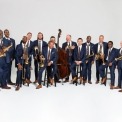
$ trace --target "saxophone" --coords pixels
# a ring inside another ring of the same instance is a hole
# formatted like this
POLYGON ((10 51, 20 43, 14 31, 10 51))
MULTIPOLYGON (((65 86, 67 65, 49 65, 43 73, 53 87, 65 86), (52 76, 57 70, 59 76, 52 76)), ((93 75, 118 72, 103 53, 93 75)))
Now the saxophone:
POLYGON ((122 60, 122 56, 119 57, 114 59, 117 60, 115 61, 122 60))
POLYGON ((0 51, 0 57, 1 57, 5 56, 5 52, 9 50, 12 46, 12 43, 11 45, 7 47, 3 47, 0 51))
POLYGON ((94 52, 93 51, 91 55, 87 55, 86 58, 86 63, 88 63, 88 59, 94 56, 94 52))

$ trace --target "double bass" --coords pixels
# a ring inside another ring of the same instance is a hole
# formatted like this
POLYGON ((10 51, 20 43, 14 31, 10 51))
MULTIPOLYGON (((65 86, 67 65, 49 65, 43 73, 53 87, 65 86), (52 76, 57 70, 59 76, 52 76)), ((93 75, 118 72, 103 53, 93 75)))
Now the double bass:
POLYGON ((61 35, 62 32, 60 28, 58 31, 59 31, 57 39, 57 46, 58 58, 57 62, 58 72, 59 78, 62 79, 68 77, 70 74, 69 64, 67 58, 68 60, 68 56, 66 52, 66 51, 59 47, 59 39, 61 35))

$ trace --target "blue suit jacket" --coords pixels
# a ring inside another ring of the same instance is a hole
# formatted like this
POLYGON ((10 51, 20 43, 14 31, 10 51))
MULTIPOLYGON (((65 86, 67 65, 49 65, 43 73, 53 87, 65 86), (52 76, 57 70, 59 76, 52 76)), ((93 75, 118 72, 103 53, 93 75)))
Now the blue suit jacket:
MULTIPOLYGON (((112 63, 113 65, 117 65, 116 64, 115 58, 117 57, 117 49, 115 48, 113 48, 111 52, 107 61, 109 63, 113 62, 112 63)), ((107 56, 108 58, 108 54, 107 52, 107 56)))
MULTIPOLYGON (((37 46, 38 48, 38 40, 35 40, 33 43, 33 57, 37 56, 35 54, 34 47, 37 46)), ((43 48, 44 48, 49 45, 46 43, 48 42, 42 41, 43 42, 42 45, 42 50, 43 52, 43 48)))
MULTIPOLYGON (((64 42, 62 45, 62 49, 64 49, 64 51, 67 46, 67 42, 64 42)), ((73 41, 72 40, 72 45, 70 46, 77 46, 77 43, 73 41)))
MULTIPOLYGON (((56 65, 58 57, 57 50, 54 48, 53 47, 51 51, 50 60, 48 61, 53 61, 53 65, 56 65)), ((42 54, 44 55, 45 59, 45 65, 47 65, 47 62, 48 58, 47 60, 48 54, 48 46, 44 47, 42 54)))
POLYGON ((79 60, 78 51, 78 47, 79 46, 75 47, 73 54, 73 61, 82 61, 84 64, 85 60, 86 56, 85 58, 86 55, 85 54, 85 49, 83 45, 82 48, 80 52, 80 58, 79 60))
MULTIPOLYGON (((23 62, 22 55, 23 57, 23 48, 22 43, 21 43, 17 45, 16 49, 15 60, 16 58, 15 62, 15 66, 17 66, 18 63, 22 64, 23 62)), ((29 62, 31 61, 31 51, 28 50, 29 62)))
POLYGON ((14 61, 15 55, 15 40, 11 38, 9 39, 11 40, 9 40, 4 37, 3 40, 3 46, 7 47, 11 45, 12 43, 12 47, 6 52, 6 63, 10 63, 13 59, 14 61))
MULTIPOLYGON (((105 58, 106 60, 108 48, 108 43, 107 42, 103 42, 103 45, 105 58)), ((98 52, 98 43, 94 45, 94 54, 97 54, 98 52)))
MULTIPOLYGON (((92 43, 90 43, 90 54, 91 56, 94 52, 94 44, 92 43)), ((85 56, 87 52, 86 53, 87 50, 86 49, 87 43, 83 43, 82 45, 85 49, 84 48, 85 52, 85 56)), ((94 56, 93 56, 88 59, 88 60, 93 61, 94 61, 94 56)))
MULTIPOLYGON (((122 68, 122 60, 118 60, 117 63, 118 69, 121 68, 122 68)), ((118 49, 117 52, 117 57, 118 59, 121 55, 120 54, 120 49, 118 49)))

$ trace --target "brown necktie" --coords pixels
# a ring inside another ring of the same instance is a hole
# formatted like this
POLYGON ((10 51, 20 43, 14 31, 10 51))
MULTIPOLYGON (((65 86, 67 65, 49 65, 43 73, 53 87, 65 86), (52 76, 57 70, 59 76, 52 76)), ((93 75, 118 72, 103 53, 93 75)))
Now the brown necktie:
POLYGON ((102 53, 102 45, 100 43, 100 48, 99 53, 102 53))
POLYGON ((48 55, 48 61, 49 63, 51 53, 49 48, 48 55))
POLYGON ((78 58, 80 61, 80 47, 78 47, 78 58))

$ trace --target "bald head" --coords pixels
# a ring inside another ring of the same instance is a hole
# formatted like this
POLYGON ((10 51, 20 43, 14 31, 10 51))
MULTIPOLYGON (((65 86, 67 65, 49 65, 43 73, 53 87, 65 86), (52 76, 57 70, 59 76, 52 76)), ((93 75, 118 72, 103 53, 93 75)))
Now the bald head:
POLYGON ((67 35, 66 37, 66 41, 69 42, 71 41, 71 35, 67 35))
POLYGON ((103 43, 104 39, 104 37, 105 36, 101 35, 99 37, 99 43, 103 43))

